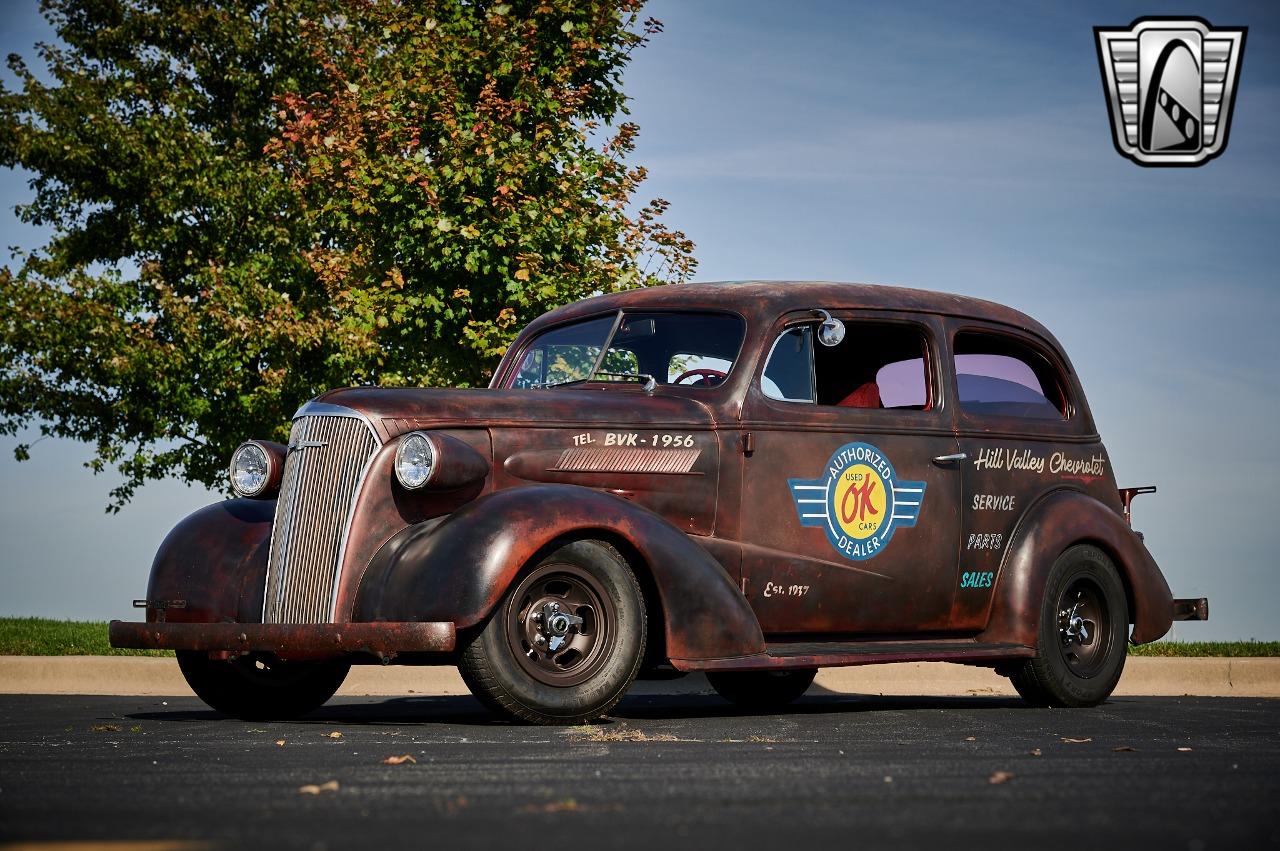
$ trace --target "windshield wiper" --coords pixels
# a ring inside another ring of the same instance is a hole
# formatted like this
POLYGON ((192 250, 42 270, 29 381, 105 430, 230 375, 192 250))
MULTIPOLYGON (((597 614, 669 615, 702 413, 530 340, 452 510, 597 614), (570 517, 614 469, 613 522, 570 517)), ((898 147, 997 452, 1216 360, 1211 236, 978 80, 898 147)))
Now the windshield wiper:
POLYGON ((652 393, 656 387, 656 379, 651 375, 644 373, 626 373, 599 371, 593 375, 613 378, 636 379, 643 381, 643 390, 647 393, 652 393))
POLYGON ((573 379, 557 382, 532 385, 535 389, 546 389, 584 383, 594 380, 596 376, 604 376, 610 378, 637 379, 643 382, 643 388, 646 393, 652 393, 656 387, 656 379, 651 375, 643 373, 622 373, 602 371, 596 371, 588 378, 573 379))
POLYGON ((530 386, 534 389, 548 389, 556 387, 566 386, 576 384, 584 383, 590 380, 589 378, 580 378, 554 382, 537 383, 530 386))

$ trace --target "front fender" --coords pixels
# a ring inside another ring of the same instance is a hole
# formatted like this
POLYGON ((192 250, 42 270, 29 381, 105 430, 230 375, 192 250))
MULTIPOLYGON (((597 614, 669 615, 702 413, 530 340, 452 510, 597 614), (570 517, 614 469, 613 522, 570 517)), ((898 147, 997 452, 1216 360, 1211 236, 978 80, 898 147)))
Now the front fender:
POLYGON ((148 584, 147 599, 153 601, 185 601, 185 607, 164 609, 163 618, 150 606, 147 612, 148 621, 162 619, 171 622, 259 622, 261 618, 265 579, 272 524, 276 504, 274 500, 231 499, 207 506, 186 517, 166 536, 154 559, 148 584))
POLYGON ((1172 596, 1168 584, 1139 537, 1127 525, 1119 515, 1094 498, 1077 491, 1063 490, 1051 493, 1036 503, 1020 521, 1000 570, 986 628, 979 637, 979 641, 1035 646, 1044 589, 1049 571, 1057 556, 1076 543, 1091 543, 1105 550, 1116 564, 1129 596, 1133 627, 1131 641, 1136 644, 1151 642, 1166 634, 1172 623, 1172 596))
POLYGON ((636 569, 649 571, 661 600, 668 658, 686 660, 723 658, 764 652, 764 639, 754 614, 722 566, 685 534, 656 514, 614 496, 575 485, 545 484, 506 489, 481 498, 441 520, 422 523, 397 535, 378 552, 363 575, 352 620, 451 621, 461 629, 481 623, 492 612, 520 569, 550 544, 570 536, 622 540, 644 560, 636 569))

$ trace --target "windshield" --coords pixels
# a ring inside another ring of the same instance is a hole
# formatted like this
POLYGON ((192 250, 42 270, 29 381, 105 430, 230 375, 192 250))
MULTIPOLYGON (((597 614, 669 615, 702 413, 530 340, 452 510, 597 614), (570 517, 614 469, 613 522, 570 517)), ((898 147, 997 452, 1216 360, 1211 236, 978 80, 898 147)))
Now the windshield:
POLYGON ((745 332, 745 323, 740 317, 715 313, 660 313, 638 312, 603 316, 550 329, 534 339, 525 350, 516 369, 503 386, 511 388, 543 388, 592 381, 665 384, 704 388, 716 387, 726 379, 739 353, 745 332))

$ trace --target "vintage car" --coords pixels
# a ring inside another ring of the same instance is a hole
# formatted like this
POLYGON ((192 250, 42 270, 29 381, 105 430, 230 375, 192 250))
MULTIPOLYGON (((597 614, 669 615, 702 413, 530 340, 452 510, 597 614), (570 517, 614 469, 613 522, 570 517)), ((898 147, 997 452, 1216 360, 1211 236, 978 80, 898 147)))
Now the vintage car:
POLYGON ((1118 488, 1076 374, 1052 334, 1023 313, 989 302, 926 291, 840 283, 736 282, 664 286, 596 297, 555 310, 525 328, 502 360, 487 390, 351 388, 323 393, 297 411, 287 446, 255 439, 238 448, 230 462, 231 498, 184 519, 164 540, 151 570, 143 623, 112 622, 111 641, 117 647, 172 648, 193 691, 218 711, 245 718, 292 717, 324 704, 354 664, 456 665, 477 699, 504 716, 535 723, 578 723, 607 713, 639 675, 701 671, 729 701, 778 706, 803 694, 818 668, 923 659, 994 667, 1034 705, 1085 706, 1105 701, 1122 673, 1128 642, 1153 642, 1177 620, 1207 618, 1207 600, 1176 600, 1129 518, 1132 498, 1155 488, 1118 488))

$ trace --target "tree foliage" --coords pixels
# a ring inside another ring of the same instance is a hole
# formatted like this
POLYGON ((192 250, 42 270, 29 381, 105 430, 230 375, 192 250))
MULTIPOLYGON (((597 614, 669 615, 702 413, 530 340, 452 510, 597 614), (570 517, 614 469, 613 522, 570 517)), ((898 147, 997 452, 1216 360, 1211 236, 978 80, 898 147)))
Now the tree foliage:
POLYGON ((639 0, 391 3, 384 0, 286 0, 189 4, 180 0, 46 0, 43 8, 61 42, 37 47, 47 75, 10 56, 18 90, 0 89, 0 164, 32 171, 33 199, 17 208, 21 220, 49 230, 49 242, 0 271, 0 430, 11 433, 37 422, 42 432, 94 444, 93 468, 118 467, 126 481, 112 493, 117 507, 146 479, 170 475, 219 486, 230 450, 246 436, 283 438, 296 405, 326 388, 350 384, 481 385, 520 326, 549 308, 599 292, 689 278, 694 268, 691 242, 661 224, 666 202, 634 203, 645 169, 627 164, 638 129, 627 121, 620 76, 631 54, 661 27, 641 18, 639 0))

